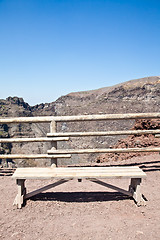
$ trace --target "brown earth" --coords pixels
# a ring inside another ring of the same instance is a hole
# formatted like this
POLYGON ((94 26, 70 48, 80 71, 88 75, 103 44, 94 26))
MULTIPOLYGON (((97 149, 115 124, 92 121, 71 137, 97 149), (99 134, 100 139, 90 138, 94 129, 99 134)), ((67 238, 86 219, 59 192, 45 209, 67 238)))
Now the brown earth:
MULTIPOLYGON (((160 156, 157 154, 141 157, 137 157, 130 159, 116 162, 117 165, 136 165, 141 167, 147 173, 147 178, 143 180, 142 191, 147 201, 146 207, 137 207, 133 200, 121 194, 87 181, 80 183, 76 181, 71 181, 55 188, 55 193, 50 188, 49 192, 43 193, 27 201, 26 206, 19 210, 12 206, 13 201, 17 193, 16 183, 9 177, 0 176, 0 181, 0 239, 21 240, 54 240, 87 240, 91 239, 98 240, 110 239, 125 240, 131 239, 144 240, 160 240, 160 190, 159 186, 160 176, 160 156)), ((44 184, 50 183, 50 181, 41 181, 28 181, 27 184, 29 191, 37 188, 44 184)), ((109 180, 108 182, 127 189, 129 182, 125 180, 109 180)))
MULTIPOLYGON (((111 146, 111 148, 116 148, 114 149, 121 148, 135 148, 152 147, 156 147, 160 146, 160 138, 154 138, 156 137, 152 134, 138 135, 139 134, 135 135, 129 136, 119 140, 116 145, 111 146)), ((152 154, 149 152, 144 153, 142 152, 132 152, 130 153, 118 153, 102 154, 97 157, 97 162, 100 163, 111 161, 115 161, 119 160, 119 161, 123 160, 127 160, 129 158, 140 156, 144 156, 152 154)), ((132 129, 133 130, 155 130, 160 128, 160 120, 158 119, 154 119, 148 120, 144 119, 142 120, 136 120, 135 124, 132 129)))

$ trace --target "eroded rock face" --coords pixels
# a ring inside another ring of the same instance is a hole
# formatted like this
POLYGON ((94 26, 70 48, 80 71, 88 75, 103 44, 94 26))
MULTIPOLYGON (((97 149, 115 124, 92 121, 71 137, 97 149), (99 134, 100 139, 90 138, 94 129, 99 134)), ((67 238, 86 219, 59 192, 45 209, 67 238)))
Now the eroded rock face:
MULTIPOLYGON (((152 134, 148 134, 150 135, 139 135, 129 136, 125 138, 120 140, 113 146, 110 148, 135 148, 152 147, 156 147, 160 146, 160 138, 154 138, 156 137, 152 134)), ((97 161, 98 163, 103 162, 125 160, 129 159, 133 157, 149 155, 153 153, 145 152, 147 153, 141 153, 135 152, 133 153, 118 153, 102 154, 98 156, 97 161)), ((148 120, 142 119, 144 120, 136 120, 134 127, 131 129, 136 130, 143 130, 143 129, 147 130, 151 130, 160 129, 160 120, 158 119, 148 120)))
MULTIPOLYGON (((115 86, 103 88, 96 90, 73 93, 58 98, 55 102, 36 105, 37 106, 31 106, 21 98, 15 97, 8 97, 6 100, 0 99, 0 113, 1 117, 41 116, 60 115, 70 115, 93 114, 131 113, 146 112, 159 112, 160 100, 160 77, 149 77, 141 79, 129 81, 115 86)), ((58 131, 97 131, 131 129, 134 125, 135 121, 126 121, 122 120, 120 121, 105 121, 78 123, 67 123, 57 124, 58 131)), ((86 137, 82 138, 72 139, 68 142, 59 143, 57 147, 67 147, 72 148, 83 147, 87 148, 110 147, 116 144, 118 140, 122 139, 122 137, 86 137)), ((49 124, 37 124, 14 124, 8 125, 7 135, 11 137, 24 137, 45 136, 48 131, 49 133, 49 124)), ((49 142, 45 144, 39 143, 29 144, 29 143, 21 144, 12 144, 11 153, 46 153, 50 146, 49 142)), ((89 161, 89 162, 98 160, 96 155, 87 156, 78 155, 69 160, 61 160, 60 164, 69 164, 70 162, 76 164, 83 162, 89 161)), ((37 160, 38 164, 41 162, 37 160)))
MULTIPOLYGON (((0 129, 4 130, 0 132, 0 134, 2 138, 7 137, 37 137, 44 136, 49 131, 49 127, 44 124, 35 124, 37 123, 30 124, 26 123, 28 124, 10 124, 0 125, 0 129), (5 127, 5 132, 4 129, 4 125, 5 127)), ((34 116, 32 107, 21 98, 15 97, 9 97, 5 100, 0 100, 0 113, 1 117, 27 117, 34 116)), ((48 148, 50 148, 51 147, 44 143, 14 143, 12 144, 0 144, 1 149, 3 149, 2 153, 6 154, 10 153, 15 154, 24 154, 41 153, 46 152, 48 148)), ((29 160, 31 161, 21 160, 17 160, 13 162, 19 165, 27 165, 29 162, 29 165, 35 165, 35 161, 29 160)), ((12 160, 2 161, 1 159, 0 163, 4 166, 8 165, 8 163, 12 160)), ((44 165, 45 164, 49 164, 44 161, 42 161, 44 165)), ((41 161, 40 163, 36 163, 41 166, 41 161)))

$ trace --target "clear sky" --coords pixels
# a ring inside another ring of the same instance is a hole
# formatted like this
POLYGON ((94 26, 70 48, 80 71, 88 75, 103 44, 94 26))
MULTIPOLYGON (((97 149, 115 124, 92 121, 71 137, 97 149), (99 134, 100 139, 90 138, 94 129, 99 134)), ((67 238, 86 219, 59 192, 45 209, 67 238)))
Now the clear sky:
POLYGON ((151 76, 160 76, 160 0, 50 0, 0 0, 0 99, 10 96, 14 96, 23 97, 31 106, 39 103, 52 102, 62 95, 75 91, 79 91, 95 89, 112 85, 133 79, 151 76))

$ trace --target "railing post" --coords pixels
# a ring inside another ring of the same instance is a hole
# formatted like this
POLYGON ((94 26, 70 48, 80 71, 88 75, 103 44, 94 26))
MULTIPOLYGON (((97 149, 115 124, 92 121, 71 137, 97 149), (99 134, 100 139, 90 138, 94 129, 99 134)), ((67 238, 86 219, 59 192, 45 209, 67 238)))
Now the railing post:
MULTIPOLYGON (((56 131, 56 121, 51 121, 50 126, 50 133, 55 133, 56 131)), ((57 167, 57 158, 51 158, 51 167, 57 167)), ((56 150, 57 148, 57 141, 53 141, 51 144, 52 148, 52 150, 56 150)))

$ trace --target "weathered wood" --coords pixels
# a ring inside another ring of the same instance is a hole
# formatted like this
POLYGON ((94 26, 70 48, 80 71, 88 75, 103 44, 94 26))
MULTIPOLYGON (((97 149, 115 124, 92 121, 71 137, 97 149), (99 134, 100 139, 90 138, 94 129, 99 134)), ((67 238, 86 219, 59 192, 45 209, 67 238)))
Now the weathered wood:
MULTIPOLYGON (((159 132, 160 134, 160 130, 155 129, 157 130, 134 130, 118 131, 112 131, 90 132, 64 132, 48 133, 47 136, 50 137, 73 137, 90 136, 105 136, 122 135, 135 135, 152 134, 158 134, 159 132)), ((157 137, 158 137, 158 135, 154 135, 157 137)), ((160 136, 160 135, 159 133, 159 138, 160 136)))
POLYGON ((64 154, 66 155, 62 154, 56 155, 51 154, 53 155, 43 154, 33 154, 31 155, 27 154, 29 155, 23 154, 10 154, 6 155, 0 155, 0 159, 36 159, 49 158, 47 159, 54 158, 69 158, 72 156, 69 154, 64 154))
POLYGON ((115 178, 119 179, 124 178, 144 178, 147 176, 146 175, 142 170, 137 167, 115 167, 109 167, 97 168, 91 167, 91 169, 78 167, 80 168, 63 168, 59 167, 61 168, 18 168, 13 175, 12 178, 19 179, 68 179, 83 179, 88 178, 86 179, 92 178, 90 179, 97 178, 115 178))
POLYGON ((14 173, 15 169, 16 168, 0 168, 0 176, 10 176, 14 173))
POLYGON ((128 114, 109 114, 91 115, 86 115, 68 116, 51 116, 33 117, 24 117, 6 118, 1 118, 0 120, 0 124, 6 123, 41 123, 54 121, 58 122, 63 121, 80 121, 87 120, 85 121, 102 120, 111 120, 134 119, 151 119, 160 118, 160 113, 132 113, 128 114))
POLYGON ((24 201, 24 197, 26 193, 25 183, 25 179, 18 179, 16 180, 18 189, 18 193, 14 201, 13 205, 16 205, 18 209, 22 208, 22 206, 24 201))
POLYGON ((141 191, 141 178, 132 178, 131 181, 129 188, 130 193, 131 191, 132 196, 137 204, 138 206, 145 205, 146 205, 146 203, 144 199, 143 198, 141 191))
MULTIPOLYGON (((55 133, 56 131, 56 126, 57 128, 56 123, 57 122, 53 121, 50 123, 50 131, 51 133, 55 133)), ((57 158, 51 158, 51 167, 57 167, 58 161, 57 163, 57 158)), ((57 142, 52 142, 51 147, 52 145, 52 150, 57 150, 57 142)))
POLYGON ((55 187, 68 181, 69 180, 62 180, 64 179, 60 180, 59 181, 52 184, 47 185, 41 188, 26 194, 24 198, 24 199, 28 199, 36 195, 49 189, 55 187))
POLYGON ((55 133, 56 131, 56 121, 51 121, 50 126, 50 133, 55 133))
POLYGON ((106 187, 113 189, 122 193, 133 197, 139 205, 142 201, 142 195, 139 186, 142 178, 146 178, 146 174, 139 168, 135 166, 134 167, 130 167, 95 167, 65 168, 18 168, 15 172, 12 177, 17 180, 18 188, 18 194, 16 198, 15 203, 19 208, 21 208, 24 200, 29 198, 37 194, 59 185, 69 180, 76 179, 79 181, 82 181, 82 179, 86 179, 106 187), (48 185, 27 194, 23 191, 24 187, 23 181, 27 179, 60 179, 60 181, 48 185), (128 192, 123 189, 101 181, 96 178, 103 178, 101 179, 112 178, 120 179, 125 178, 131 178, 131 184, 128 192))
POLYGON ((90 181, 91 181, 98 184, 106 187, 117 191, 129 196, 132 196, 132 193, 123 189, 110 184, 104 182, 96 179, 90 179, 90 181))
MULTIPOLYGON (((142 170, 137 167, 104 167, 98 168, 94 167, 86 168, 81 167, 77 168, 48 168, 20 168, 16 170, 12 177, 17 180, 18 188, 18 194, 14 203, 21 209, 24 200, 34 195, 63 183, 69 180, 76 179, 80 181, 83 179, 87 179, 96 183, 123 193, 133 197, 139 205, 142 201, 142 195, 140 189, 140 185, 141 179, 146 177, 146 175, 142 170), (59 182, 47 185, 26 195, 25 191, 24 180, 27 179, 61 179, 59 182), (110 184, 104 183, 96 178, 104 179, 109 178, 120 179, 125 178, 132 178, 129 191, 119 188, 110 184)), ((29 117, 0 119, 0 124, 5 123, 41 123, 46 122, 50 123, 50 133, 48 134, 49 138, 42 138, 4 139, 0 139, 0 143, 5 142, 24 142, 29 140, 29 142, 35 141, 38 142, 51 141, 52 149, 48 151, 48 154, 34 154, 28 155, 22 154, 0 155, 0 158, 7 159, 27 159, 34 158, 32 159, 41 158, 50 158, 52 166, 57 166, 57 158, 62 158, 71 157, 71 154, 102 153, 116 153, 139 152, 160 152, 160 148, 155 148, 151 147, 147 148, 140 148, 100 149, 61 149, 57 150, 57 141, 68 140, 70 136, 96 136, 119 135, 125 135, 156 134, 160 134, 160 129, 152 130, 132 130, 118 131, 88 132, 56 133, 56 122, 89 121, 108 120, 147 119, 160 118, 160 113, 133 113, 131 114, 113 114, 91 115, 65 116, 37 117, 29 117), (55 141, 53 137, 57 137, 55 141)))
POLYGON ((0 124, 7 123, 5 124, 16 123, 43 123, 48 122, 48 123, 52 121, 53 119, 54 121, 54 117, 50 116, 44 116, 40 117, 22 117, 6 118, 0 118, 0 124))
POLYGON ((0 143, 14 143, 29 142, 50 142, 54 141, 52 142, 61 141, 68 141, 69 139, 69 137, 56 137, 50 138, 46 137, 42 137, 40 138, 0 138, 0 143))
POLYGON ((125 148, 109 149, 97 149, 99 148, 95 149, 68 149, 52 150, 54 149, 48 150, 48 154, 80 154, 97 153, 121 153, 138 152, 160 152, 160 148, 157 148, 149 147, 147 148, 125 148))
POLYGON ((114 120, 131 119, 149 119, 160 118, 160 113, 132 113, 128 114, 110 114, 92 115, 86 115, 68 116, 60 116, 62 117, 56 116, 54 120, 57 121, 81 121, 86 120, 84 121, 101 120, 114 120))

